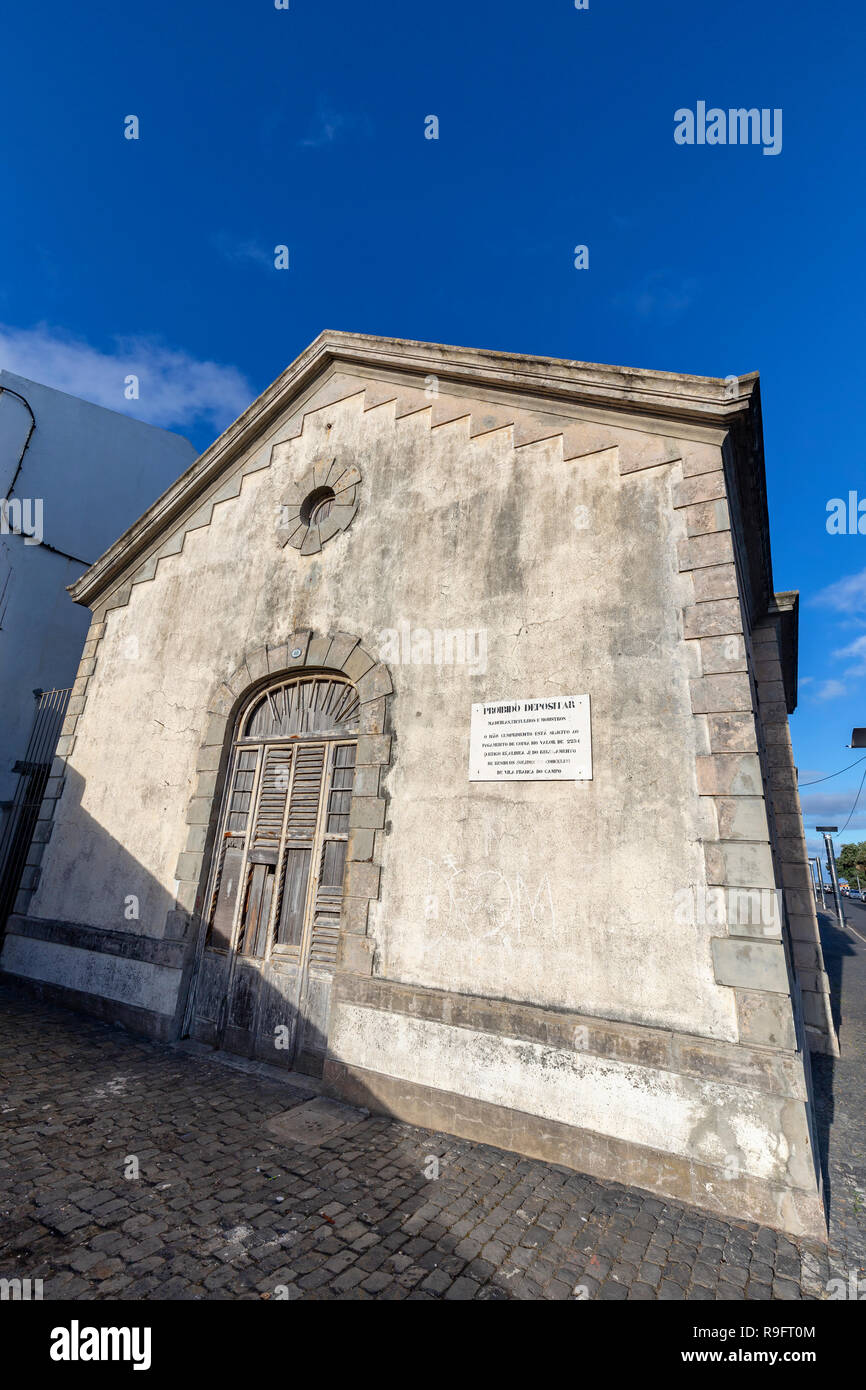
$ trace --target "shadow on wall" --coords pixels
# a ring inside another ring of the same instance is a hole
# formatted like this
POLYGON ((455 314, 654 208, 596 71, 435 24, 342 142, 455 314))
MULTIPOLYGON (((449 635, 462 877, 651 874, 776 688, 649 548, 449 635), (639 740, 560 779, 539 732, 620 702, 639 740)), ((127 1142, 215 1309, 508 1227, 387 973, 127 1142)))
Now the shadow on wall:
POLYGON ((200 982, 194 978, 199 918, 176 905, 175 897, 82 807, 85 782, 75 770, 68 767, 63 795, 64 814, 45 849, 44 867, 53 900, 71 904, 71 918, 11 914, 0 957, 0 972, 40 996, 167 1042, 181 1037, 191 987, 205 1004, 193 1009, 191 1035, 203 1043, 290 1070, 294 1067, 320 1075, 328 1040, 317 1021, 322 1015, 315 974, 305 981, 282 965, 242 954, 208 951, 200 982), (88 884, 86 897, 81 897, 82 880, 88 884))
MULTIPOLYGON (((3 974, 21 979, 41 995, 104 1018, 115 1019, 152 1036, 169 1037, 169 1026, 176 1010, 178 990, 187 952, 190 927, 187 915, 175 912, 175 898, 82 805, 85 781, 73 768, 67 768, 62 802, 64 817, 55 823, 39 871, 50 887, 52 900, 64 903, 63 917, 31 916, 39 894, 32 898, 26 915, 14 911, 8 920, 0 964, 3 974), (88 884, 83 896, 81 882, 88 884)), ((24 889, 32 882, 35 858, 44 848, 34 841, 22 883, 24 889)))
MULTIPOLYGON (((811 1060, 816 1125, 820 1162, 828 1211, 833 1211, 833 1198, 829 1160, 830 1136, 835 1119, 835 1083, 841 1060, 822 1053, 812 1053, 811 1060)), ((818 911, 818 918, 822 951, 830 988, 832 1016, 843 1060, 845 1056, 844 1018, 842 1011, 842 988, 845 959, 857 955, 846 933, 826 914, 818 911)))

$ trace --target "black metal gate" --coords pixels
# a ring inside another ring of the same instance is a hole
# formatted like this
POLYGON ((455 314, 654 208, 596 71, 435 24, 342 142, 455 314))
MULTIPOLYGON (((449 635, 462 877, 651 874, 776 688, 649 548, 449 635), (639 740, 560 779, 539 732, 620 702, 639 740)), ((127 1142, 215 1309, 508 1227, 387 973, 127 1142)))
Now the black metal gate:
POLYGON ((19 782, 0 842, 0 933, 4 929, 8 917, 12 911, 25 865, 46 784, 71 691, 67 688, 37 692, 37 706, 32 730, 24 759, 17 761, 13 769, 19 776, 19 782))

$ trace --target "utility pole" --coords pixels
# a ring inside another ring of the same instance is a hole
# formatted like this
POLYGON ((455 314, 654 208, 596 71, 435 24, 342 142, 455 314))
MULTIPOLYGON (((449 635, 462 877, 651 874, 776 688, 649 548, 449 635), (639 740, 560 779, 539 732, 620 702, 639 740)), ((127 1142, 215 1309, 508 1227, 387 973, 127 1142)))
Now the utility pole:
POLYGON ((816 826, 816 830, 824 835, 829 870, 834 893, 838 918, 841 926, 845 925, 841 896, 836 869, 835 855, 831 836, 838 832, 838 827, 816 826))

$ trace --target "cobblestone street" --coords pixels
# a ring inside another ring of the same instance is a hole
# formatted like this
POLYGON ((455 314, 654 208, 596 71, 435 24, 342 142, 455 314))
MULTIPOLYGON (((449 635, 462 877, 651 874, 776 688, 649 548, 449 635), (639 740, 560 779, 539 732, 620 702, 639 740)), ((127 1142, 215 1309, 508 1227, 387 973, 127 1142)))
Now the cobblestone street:
POLYGON ((480 1145, 350 1111, 351 1126, 314 1144, 280 1141, 267 1124, 311 1099, 315 1092, 276 1083, 3 990, 0 1035, 3 1123, 0 1276, 43 1279, 45 1299, 252 1299, 273 1298, 711 1300, 822 1299, 828 1278, 848 1273, 831 1253, 748 1223, 732 1223, 640 1192, 480 1145))

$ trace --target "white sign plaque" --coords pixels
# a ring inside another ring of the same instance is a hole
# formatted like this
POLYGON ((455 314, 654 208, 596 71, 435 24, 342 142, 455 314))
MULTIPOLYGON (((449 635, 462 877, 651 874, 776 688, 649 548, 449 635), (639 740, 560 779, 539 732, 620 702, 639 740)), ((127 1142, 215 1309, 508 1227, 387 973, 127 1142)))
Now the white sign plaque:
POLYGON ((592 780, 590 705, 589 694, 541 699, 523 699, 473 704, 471 711, 469 781, 501 781, 592 780))

